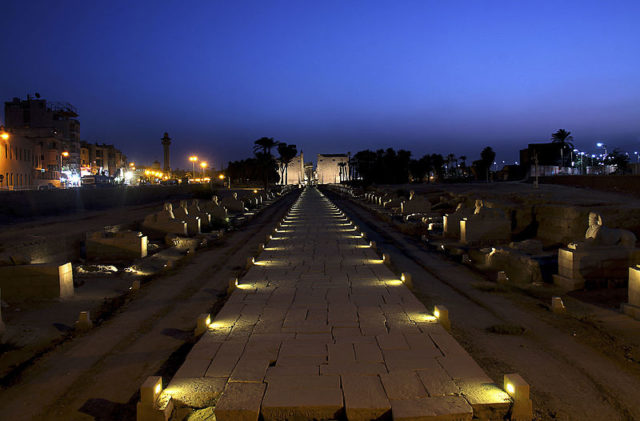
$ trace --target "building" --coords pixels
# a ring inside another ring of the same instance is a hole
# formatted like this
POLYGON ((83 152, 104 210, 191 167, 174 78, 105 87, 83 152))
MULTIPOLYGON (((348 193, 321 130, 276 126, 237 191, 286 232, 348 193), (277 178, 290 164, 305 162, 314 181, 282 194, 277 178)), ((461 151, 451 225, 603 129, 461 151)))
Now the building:
POLYGON ((59 186, 61 182, 68 184, 78 183, 80 174, 80 126, 76 109, 69 103, 53 103, 41 98, 37 93, 33 99, 29 94, 25 100, 15 98, 5 103, 5 123, 7 128, 17 136, 25 138, 33 144, 33 162, 31 182, 32 187, 49 183, 59 186))
POLYGON ((21 135, 17 134, 10 130, 0 126, 0 189, 22 189, 29 188, 33 185, 34 169, 34 160, 36 159, 32 142, 28 139, 21 135))
MULTIPOLYGON (((580 169, 569 166, 562 166, 563 157, 561 152, 562 144, 555 142, 548 142, 546 143, 540 143, 528 144, 527 149, 520 150, 520 163, 527 175, 532 176, 538 175, 543 176, 562 174, 577 174, 580 169)), ((571 164, 572 156, 564 156, 565 163, 571 164)))
MULTIPOLYGON (((283 168, 284 175, 281 180, 281 184, 305 184, 306 176, 305 178, 304 163, 304 158, 302 150, 299 155, 293 158, 288 164, 285 171, 283 168)), ((280 162, 277 163, 281 166, 280 162)))
POLYGON ((82 175, 91 175, 96 174, 114 177, 118 176, 121 171, 127 167, 127 161, 125 155, 113 145, 109 144, 102 144, 98 143, 92 144, 82 141, 80 154, 82 167, 82 175))
POLYGON ((318 184, 326 184, 339 183, 349 179, 349 156, 346 154, 318 154, 316 175, 318 184))

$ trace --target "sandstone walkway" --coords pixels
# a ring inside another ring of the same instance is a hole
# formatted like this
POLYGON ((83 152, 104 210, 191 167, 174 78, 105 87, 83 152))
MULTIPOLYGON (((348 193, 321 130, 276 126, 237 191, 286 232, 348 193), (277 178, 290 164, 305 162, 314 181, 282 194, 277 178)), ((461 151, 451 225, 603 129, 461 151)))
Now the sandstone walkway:
POLYGON ((257 420, 260 414, 267 420, 304 419, 333 419, 364 420, 389 417, 397 420, 420 419, 503 419, 511 404, 509 397, 489 379, 483 371, 381 259, 350 221, 315 188, 306 188, 222 309, 218 314, 163 393, 171 396, 176 409, 173 414, 186 414, 189 408, 213 412, 217 420, 257 420))

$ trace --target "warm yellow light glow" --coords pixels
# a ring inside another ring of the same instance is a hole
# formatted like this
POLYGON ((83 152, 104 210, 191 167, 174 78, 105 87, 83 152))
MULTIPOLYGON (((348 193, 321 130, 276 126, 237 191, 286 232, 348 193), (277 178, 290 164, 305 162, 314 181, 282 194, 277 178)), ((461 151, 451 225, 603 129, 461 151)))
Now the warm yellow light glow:
POLYGON ((211 323, 211 317, 209 316, 208 315, 205 321, 205 323, 208 327, 211 323))
POLYGON ((68 157, 69 156, 69 152, 65 151, 60 154, 64 157, 68 157))
POLYGON ((404 282, 405 282, 405 276, 403 273, 401 276, 401 281, 404 282))
POLYGON ((203 168, 207 167, 208 163, 205 161, 204 161, 200 163, 200 166, 203 168))
POLYGON ((8 140, 9 138, 9 134, 6 132, 2 132, 0 135, 0 137, 4 140, 8 140))
POLYGON ((513 384, 509 383, 506 384, 506 389, 509 394, 512 395, 515 393, 515 388, 513 384))
POLYGON ((129 165, 129 166, 134 167, 135 165, 135 163, 134 162, 130 162, 129 165))
POLYGON ((431 315, 424 315, 423 318, 424 321, 435 322, 437 321, 437 318, 431 315))
POLYGON ((402 281, 398 280, 390 280, 386 282, 387 285, 396 286, 398 286, 403 285, 402 281))
POLYGON ((257 188, 256 190, 255 188, 253 191, 254 194, 257 194, 258 192, 257 188))
POLYGON ((198 157, 196 156, 191 156, 190 158, 189 156, 189 161, 193 162, 197 162, 198 161, 198 157))
POLYGON ((239 284, 236 286, 240 289, 251 289, 253 288, 251 284, 239 284))
POLYGON ((217 177, 221 180, 222 180, 226 177, 222 174, 221 174, 217 177))
POLYGON ((281 251, 285 250, 285 247, 265 247, 264 251, 281 251))
POLYGON ((160 393, 162 389, 161 385, 159 382, 155 387, 154 391, 156 395, 160 393))
POLYGON ((435 309, 437 310, 434 310, 434 315, 437 319, 438 318, 440 317, 440 313, 439 310, 435 309))

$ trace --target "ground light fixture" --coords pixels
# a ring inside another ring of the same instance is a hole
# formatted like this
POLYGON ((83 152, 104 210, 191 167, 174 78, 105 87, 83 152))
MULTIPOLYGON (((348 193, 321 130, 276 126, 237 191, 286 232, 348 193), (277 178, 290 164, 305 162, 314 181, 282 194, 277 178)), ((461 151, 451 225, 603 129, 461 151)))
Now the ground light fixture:
POLYGON ((400 277, 401 281, 408 287, 411 288, 413 287, 412 280, 412 275, 406 272, 402 272, 400 277))
POLYGON ((434 311, 433 313, 440 323, 446 330, 450 330, 451 326, 449 316, 449 312, 447 308, 445 306, 441 305, 437 305, 434 307, 434 311))
POLYGON ((248 257, 247 260, 246 268, 248 269, 255 265, 255 257, 248 257))
POLYGON ((201 335, 206 332, 209 327, 211 324, 211 317, 210 313, 203 313, 198 316, 195 330, 194 332, 195 336, 197 336, 201 335))
POLYGON ((505 390, 513 400, 513 404, 511 412, 511 419, 532 419, 533 415, 532 406, 532 402, 530 398, 530 386, 519 374, 514 373, 504 375, 504 388, 505 390))
POLYGON ((162 403, 160 397, 163 390, 162 385, 162 376, 149 376, 140 387, 140 400, 137 405, 136 410, 136 416, 137 420, 167 419, 173 410, 173 403, 170 397, 162 403))

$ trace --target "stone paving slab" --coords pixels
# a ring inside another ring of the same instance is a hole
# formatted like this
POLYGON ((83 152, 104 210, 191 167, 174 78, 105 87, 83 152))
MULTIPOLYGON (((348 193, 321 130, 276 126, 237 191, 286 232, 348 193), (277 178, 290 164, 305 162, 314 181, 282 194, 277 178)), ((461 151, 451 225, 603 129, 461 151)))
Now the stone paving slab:
POLYGON ((179 402, 188 402, 195 408, 215 405, 214 412, 218 419, 256 420, 261 415, 265 420, 346 418, 350 420, 373 419, 390 415, 397 420, 458 420, 495 417, 508 411, 511 401, 487 376, 484 372, 380 258, 350 221, 315 188, 306 188, 260 254, 178 371, 167 391, 177 390, 172 384, 180 384, 179 402), (194 394, 191 400, 185 390, 194 394))

